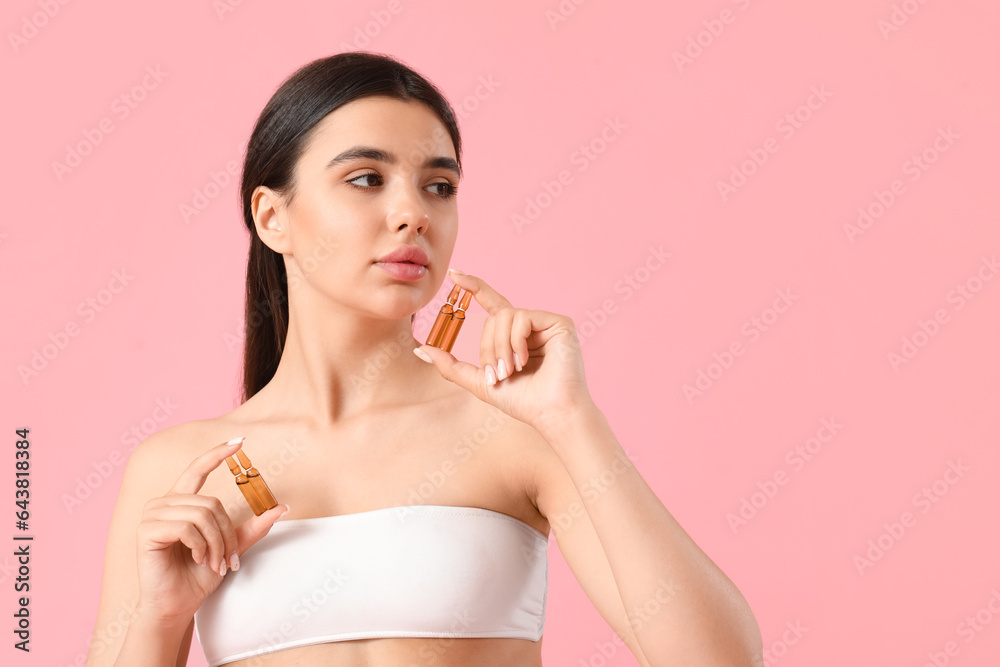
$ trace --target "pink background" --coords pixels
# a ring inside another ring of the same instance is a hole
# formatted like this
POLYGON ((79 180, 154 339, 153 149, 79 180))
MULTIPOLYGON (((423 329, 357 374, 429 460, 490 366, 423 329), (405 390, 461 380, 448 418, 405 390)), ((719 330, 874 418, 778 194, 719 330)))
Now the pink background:
MULTIPOLYGON (((2 64, 5 215, 0 225, 4 326, 4 543, 0 558, 5 664, 81 666, 94 627, 107 527, 130 446, 122 435, 135 426, 150 432, 231 410, 237 392, 246 238, 238 215, 236 177, 217 190, 209 185, 240 156, 255 118, 280 81, 304 63, 357 45, 397 56, 433 80, 461 111, 465 150, 459 239, 452 265, 484 278, 517 306, 570 314, 581 333, 590 390, 651 487, 699 545, 737 583, 756 613, 771 660, 780 665, 927 664, 988 665, 999 655, 998 568, 997 416, 1000 322, 998 155, 1000 8, 991 0, 938 2, 748 0, 696 3, 542 1, 494 3, 416 0, 348 2, 243 2, 220 15, 209 0, 168 3, 72 2, 48 18, 37 0, 4 3, 2 64), (32 428, 32 653, 13 650, 13 430, 32 428), (73 171, 57 176, 52 166, 88 135, 101 140, 73 171), (163 75, 124 118, 120 98, 141 83, 149 67, 163 75), (215 195, 187 222, 180 211, 205 190, 215 195), (51 357, 38 375, 20 378, 36 351, 51 357), (116 271, 132 276, 117 294, 108 290, 116 271), (664 264, 649 264, 652 247, 671 254, 664 264), (860 206, 878 216, 854 229, 860 206), (88 299, 104 299, 100 312, 79 308, 88 299), (702 394, 686 397, 703 371, 702 394), (68 511, 63 499, 80 493, 80 503, 68 511), (518 230, 512 215, 535 216, 518 230)), ((602 656, 613 634, 583 594, 551 539, 549 602, 542 656, 551 665, 636 665, 624 648, 602 656)), ((478 363, 478 334, 457 344, 458 357, 478 363)), ((473 309, 468 330, 481 332, 482 312, 473 309)), ((205 664, 196 642, 189 664, 205 664)))

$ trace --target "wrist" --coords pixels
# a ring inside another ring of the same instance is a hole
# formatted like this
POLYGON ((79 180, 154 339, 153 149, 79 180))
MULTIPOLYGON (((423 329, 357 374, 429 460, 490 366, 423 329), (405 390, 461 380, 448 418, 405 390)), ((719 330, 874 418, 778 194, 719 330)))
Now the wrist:
POLYGON ((156 607, 138 602, 132 612, 126 633, 114 663, 115 667, 174 667, 177 663, 178 657, 193 614, 185 619, 183 615, 163 615, 156 607))
POLYGON ((130 627, 140 631, 147 629, 154 629, 161 633, 167 633, 171 634, 178 633, 183 635, 186 631, 193 618, 193 613, 181 614, 165 614, 154 606, 139 600, 131 615, 130 627))
POLYGON ((547 410, 541 415, 533 426, 549 443, 555 445, 562 440, 573 437, 571 433, 603 419, 603 414, 591 398, 587 397, 561 409, 547 410))

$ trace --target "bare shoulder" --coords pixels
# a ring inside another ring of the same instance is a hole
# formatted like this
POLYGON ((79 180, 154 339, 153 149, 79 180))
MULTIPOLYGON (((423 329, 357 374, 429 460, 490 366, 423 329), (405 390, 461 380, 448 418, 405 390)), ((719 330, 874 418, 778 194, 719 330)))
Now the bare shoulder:
POLYGON ((202 443, 206 432, 206 424, 200 420, 172 426, 152 434, 138 444, 129 457, 123 475, 111 521, 108 547, 120 549, 125 545, 123 535, 133 536, 145 505, 151 499, 165 495, 172 487, 182 472, 192 461, 198 449, 207 449, 209 445, 202 443), (117 536, 118 542, 115 546, 111 544, 117 536))
POLYGON ((129 459, 125 473, 125 479, 135 485, 140 485, 148 491, 150 498, 164 494, 182 472, 199 453, 218 443, 205 439, 218 429, 215 418, 186 422, 172 426, 155 433, 144 440, 136 447, 129 459))
POLYGON ((119 631, 127 622, 138 601, 137 530, 146 505, 151 499, 166 495, 182 471, 193 459, 192 453, 212 445, 203 441, 210 428, 204 421, 195 421, 169 427, 148 437, 137 445, 128 459, 108 530, 101 594, 86 663, 88 667, 111 667, 121 648, 125 634, 119 631))
POLYGON ((157 432, 140 442, 129 457, 125 470, 113 517, 113 523, 125 524, 128 530, 133 530, 146 502, 152 499, 166 495, 175 484, 183 472, 197 458, 226 439, 219 440, 220 434, 227 432, 224 417, 180 423, 157 432))

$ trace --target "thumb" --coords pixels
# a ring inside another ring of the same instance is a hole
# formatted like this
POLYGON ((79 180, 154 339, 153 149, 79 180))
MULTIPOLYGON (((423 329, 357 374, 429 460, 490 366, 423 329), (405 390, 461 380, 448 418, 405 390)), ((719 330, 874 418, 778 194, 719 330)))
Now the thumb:
POLYGON ((433 365, 444 378, 464 388, 480 398, 485 391, 477 378, 478 368, 471 364, 458 360, 451 353, 430 345, 425 344, 413 349, 414 354, 424 361, 433 365))
POLYGON ((236 528, 238 547, 238 556, 242 556, 250 547, 265 536, 279 519, 290 510, 286 504, 279 504, 259 515, 255 515, 236 528))

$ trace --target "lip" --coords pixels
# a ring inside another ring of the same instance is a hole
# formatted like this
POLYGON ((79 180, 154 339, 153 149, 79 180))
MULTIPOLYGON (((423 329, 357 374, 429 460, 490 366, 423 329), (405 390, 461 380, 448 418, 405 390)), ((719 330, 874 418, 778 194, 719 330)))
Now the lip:
POLYGON ((425 252, 417 246, 404 245, 396 248, 376 261, 382 263, 407 263, 419 265, 426 267, 428 263, 428 258, 425 252))
POLYGON ((398 280, 409 281, 416 281, 427 275, 427 270, 426 266, 420 264, 397 262, 377 262, 375 265, 381 268, 398 280))

